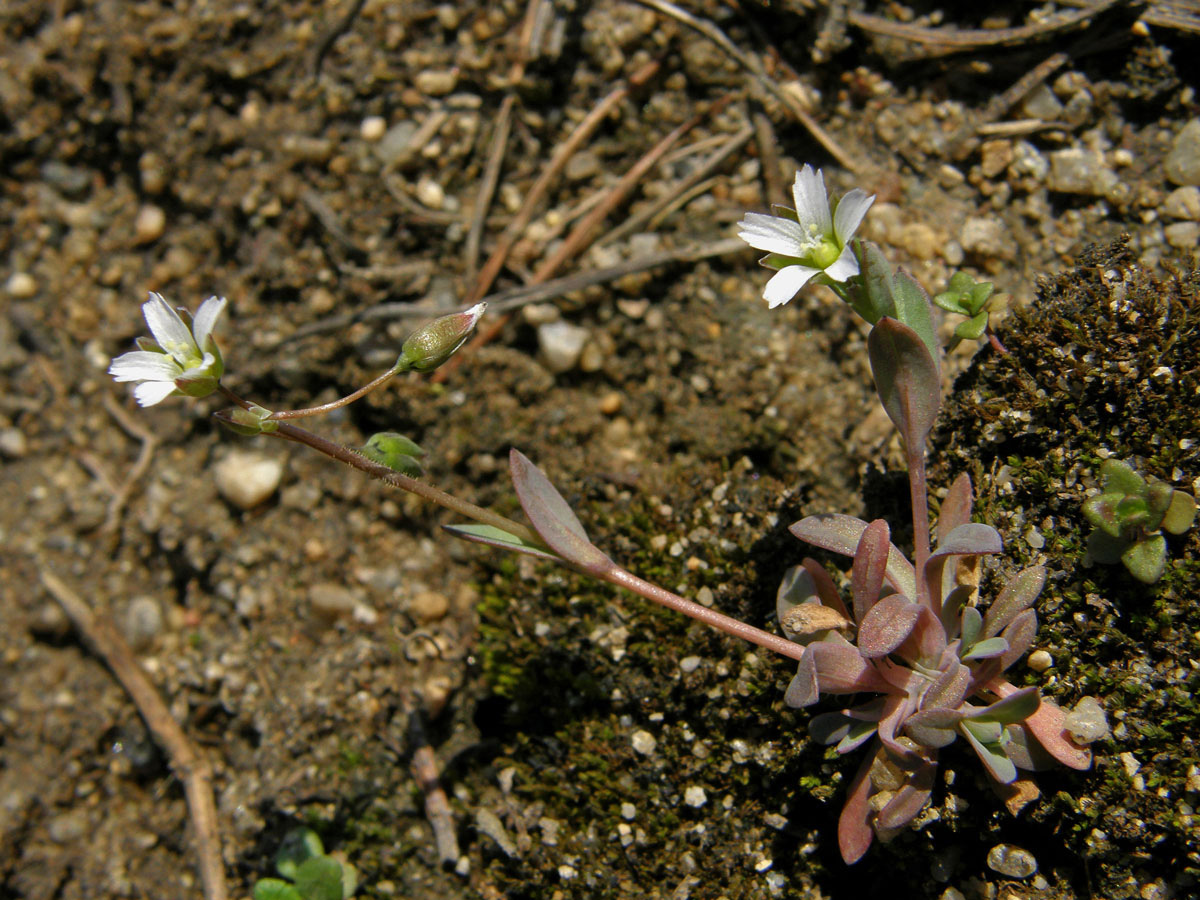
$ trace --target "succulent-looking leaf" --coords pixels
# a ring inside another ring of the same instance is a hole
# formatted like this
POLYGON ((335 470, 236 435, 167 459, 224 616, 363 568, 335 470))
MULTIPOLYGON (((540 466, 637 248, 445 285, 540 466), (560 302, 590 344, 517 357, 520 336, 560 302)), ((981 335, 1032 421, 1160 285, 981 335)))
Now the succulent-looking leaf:
POLYGON ((1017 777, 1016 766, 1007 755, 1001 742, 1003 735, 1002 727, 993 723, 980 723, 964 720, 960 725, 960 733, 964 735, 983 763, 989 774, 993 779, 1002 784, 1010 783, 1017 777))
MULTIPOLYGON (((822 514, 807 517, 789 526, 789 531, 799 539, 815 546, 851 557, 855 555, 858 544, 868 523, 855 517, 841 514, 822 514)), ((910 597, 916 595, 915 569, 895 545, 889 545, 886 579, 898 592, 910 597)))
POLYGON ((876 827, 890 829, 901 827, 915 818, 927 802, 931 794, 937 766, 926 764, 910 775, 908 780, 878 814, 876 820, 876 827))
POLYGON ((992 603, 984 616, 982 632, 984 637, 992 637, 1000 634, 1019 613, 1033 605, 1045 584, 1046 572, 1045 566, 1035 566, 1023 570, 1011 579, 992 603))
POLYGON ((943 600, 939 617, 948 639, 953 640, 959 636, 961 624, 961 614, 973 593, 973 588, 968 585, 956 585, 943 600))
POLYGON ((776 598, 776 611, 777 617, 781 622, 788 612, 795 607, 817 596, 816 585, 810 573, 802 566, 793 566, 786 571, 777 591, 776 598))
POLYGON ((1001 655, 1001 662, 1002 670, 1007 670, 1011 665, 1024 656, 1033 644, 1036 637, 1038 625, 1036 611, 1031 608, 1019 613, 1005 629, 1002 635, 1003 639, 1008 645, 1008 649, 1001 655))
POLYGON ((789 707, 802 708, 815 704, 819 699, 819 692, 817 680, 817 675, 813 650, 816 645, 812 645, 804 653, 798 663, 797 673, 793 677, 785 693, 784 701, 789 707))
POLYGON ((1147 530, 1156 530, 1160 527, 1164 516, 1172 504, 1173 496, 1176 492, 1167 484, 1159 481, 1149 484, 1147 495, 1147 505, 1151 520, 1147 525, 1147 530))
POLYGON ((982 709, 972 711, 966 718, 975 723, 989 722, 1004 725, 1022 723, 1035 713, 1041 704, 1041 699, 1036 688, 1028 687, 1014 692, 982 709))
POLYGON ((929 709, 940 708, 957 709, 964 699, 970 686, 971 676, 970 669, 956 661, 952 661, 929 688, 921 699, 922 708, 929 709))
MULTIPOLYGON (((1042 748, 1055 758, 1059 763, 1078 770, 1086 770, 1091 766, 1092 754, 1089 748, 1082 747, 1072 740, 1065 727, 1065 712, 1052 701, 1043 698, 1037 710, 1024 721, 1023 726, 1035 738, 1042 748)), ((996 680, 986 684, 988 690, 1002 698, 1019 691, 1016 687, 1006 681, 996 680)))
POLYGON ((841 598, 838 589, 828 571, 813 559, 806 557, 800 562, 812 579, 818 596, 822 604, 836 610, 844 616, 850 619, 850 613, 841 598))
POLYGON ((863 658, 858 649, 844 642, 822 641, 809 646, 804 656, 813 660, 817 684, 821 692, 834 693, 856 693, 862 691, 887 692, 890 686, 869 663, 863 658))
POLYGON ((977 341, 986 332, 989 321, 989 312, 985 310, 970 318, 959 323, 954 330, 954 335, 960 339, 977 341))
POLYGON ((887 523, 880 518, 869 523, 861 535, 855 552, 851 578, 854 618, 857 623, 863 623, 870 609, 879 599, 885 576, 890 544, 889 539, 890 532, 887 523))
POLYGON ((868 611, 860 622, 857 640, 859 651, 867 659, 879 658, 895 650, 908 638, 917 622, 921 607, 901 594, 894 594, 880 600, 868 611))
POLYGON ((582 525, 570 507, 544 474, 526 457, 514 448, 510 452, 510 465, 513 484, 522 506, 534 529, 550 548, 568 561, 586 570, 606 569, 614 565, 608 557, 591 543, 582 525))
POLYGON ((927 607, 921 606, 918 613, 918 619, 911 633, 897 651, 898 655, 909 662, 914 662, 926 667, 937 666, 947 645, 946 635, 937 616, 932 613, 927 607))
POLYGON ((970 476, 962 472, 952 483, 941 503, 938 519, 937 533, 939 541, 959 526, 970 523, 973 503, 973 492, 970 476))
POLYGON ((547 560, 561 562, 562 558, 540 546, 528 542, 519 537, 492 525, 469 523, 461 524, 444 525, 443 529, 453 535, 466 540, 547 560))
POLYGON ((1162 527, 1169 532, 1176 535, 1184 533, 1191 528, 1196 516, 1196 500, 1190 495, 1181 491, 1173 491, 1171 502, 1163 518, 1162 527))
POLYGON ((855 720, 851 724, 847 732, 837 743, 835 751, 840 754, 845 754, 858 748, 872 737, 877 735, 878 727, 876 722, 855 720))
POLYGON ((942 577, 945 565, 952 560, 965 556, 978 556, 1003 552, 1003 542, 998 532, 991 526, 980 523, 966 523, 956 527, 947 534, 941 535, 936 550, 926 563, 925 572, 926 583, 935 595, 934 602, 935 612, 940 613, 941 588, 949 579, 942 577))
POLYGON ((1008 642, 1002 637, 994 637, 977 641, 969 647, 965 647, 966 651, 960 658, 965 661, 974 661, 1000 657, 1010 649, 1008 642))
POLYGON ((878 395, 888 415, 899 431, 909 452, 923 451, 926 439, 935 420, 940 403, 941 384, 937 363, 920 336, 911 328, 895 319, 883 318, 873 327, 868 338, 868 353, 878 395))
POLYGON ((1132 575, 1143 583, 1152 584, 1159 580, 1165 570, 1167 551, 1165 538, 1160 534, 1155 534, 1131 545, 1121 555, 1121 560, 1132 575))
POLYGON ((905 721, 904 728, 907 735, 926 748, 937 749, 947 746, 957 738, 956 728, 963 717, 962 713, 956 710, 943 708, 922 709, 912 715, 905 721))
POLYGON ((983 617, 975 607, 964 607, 961 614, 960 633, 960 655, 966 655, 977 641, 982 629, 983 617))
POLYGON ((856 773, 847 792, 847 798, 838 822, 838 843, 842 858, 848 865, 856 862, 864 855, 871 845, 874 835, 871 825, 871 812, 869 801, 872 786, 869 775, 872 763, 878 754, 878 742, 872 742, 872 746, 856 773))

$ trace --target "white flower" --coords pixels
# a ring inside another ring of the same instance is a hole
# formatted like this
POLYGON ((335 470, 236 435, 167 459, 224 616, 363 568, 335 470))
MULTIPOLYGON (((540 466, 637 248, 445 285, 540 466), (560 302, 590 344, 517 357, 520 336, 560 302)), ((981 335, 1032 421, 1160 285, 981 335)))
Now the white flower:
POLYGON ((858 264, 848 244, 875 198, 856 188, 847 193, 831 210, 821 171, 806 165, 796 176, 792 192, 796 206, 794 218, 747 213, 740 223, 739 236, 751 246, 769 253, 761 263, 779 270, 765 286, 763 295, 771 308, 787 303, 815 276, 823 274, 830 282, 843 282, 859 273, 858 264))
POLYGON ((134 397, 141 406, 152 406, 175 394, 202 398, 214 392, 223 373, 223 359, 211 332, 226 304, 225 298, 211 297, 203 302, 194 319, 183 309, 183 317, 159 294, 151 292, 150 298, 141 308, 154 339, 138 338, 139 350, 129 352, 113 360, 108 371, 117 382, 138 382, 134 389, 134 397))

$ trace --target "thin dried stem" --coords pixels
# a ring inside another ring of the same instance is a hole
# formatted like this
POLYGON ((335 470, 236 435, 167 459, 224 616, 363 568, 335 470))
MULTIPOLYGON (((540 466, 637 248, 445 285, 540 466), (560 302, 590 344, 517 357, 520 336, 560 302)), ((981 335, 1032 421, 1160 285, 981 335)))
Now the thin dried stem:
POLYGON ((207 761, 188 739, 125 641, 107 619, 93 612, 89 605, 64 582, 48 570, 40 571, 41 581, 71 620, 89 648, 102 659, 129 695, 156 741, 167 755, 173 772, 182 781, 195 835, 198 864, 206 900, 225 900, 228 896, 212 787, 212 770, 207 761))

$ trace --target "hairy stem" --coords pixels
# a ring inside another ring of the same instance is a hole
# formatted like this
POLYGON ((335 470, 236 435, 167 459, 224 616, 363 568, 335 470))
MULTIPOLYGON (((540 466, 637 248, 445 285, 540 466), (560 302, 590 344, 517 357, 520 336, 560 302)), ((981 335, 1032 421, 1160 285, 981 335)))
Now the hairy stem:
POLYGON ((393 367, 354 392, 338 400, 317 406, 303 409, 273 412, 269 418, 273 420, 280 420, 302 418, 329 412, 352 403, 389 380, 400 370, 393 367))
POLYGON ((914 548, 914 565, 916 572, 917 602, 931 609, 935 615, 940 614, 940 608, 934 608, 935 600, 925 579, 925 568, 930 556, 930 531, 926 471, 925 450, 923 444, 916 447, 906 447, 907 465, 909 479, 914 548))

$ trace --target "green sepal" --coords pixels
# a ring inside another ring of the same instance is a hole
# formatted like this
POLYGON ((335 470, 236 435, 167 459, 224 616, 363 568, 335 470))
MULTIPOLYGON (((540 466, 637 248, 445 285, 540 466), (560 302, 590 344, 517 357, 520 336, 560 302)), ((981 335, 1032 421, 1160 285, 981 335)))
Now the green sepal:
POLYGON ((417 444, 400 433, 389 431, 376 433, 370 437, 361 450, 362 454, 373 461, 413 478, 421 477, 425 472, 418 458, 425 456, 425 451, 417 444))

